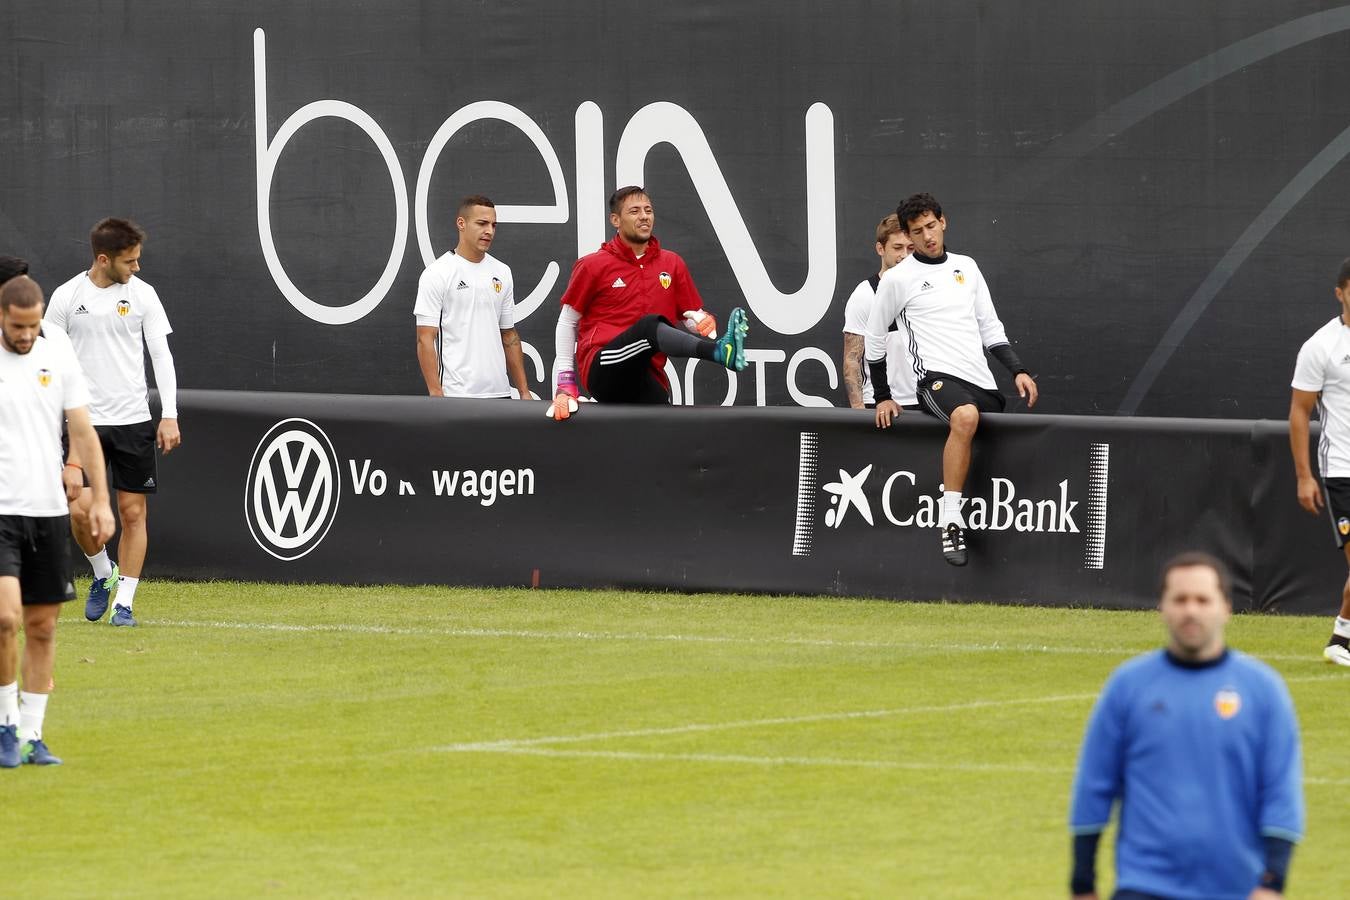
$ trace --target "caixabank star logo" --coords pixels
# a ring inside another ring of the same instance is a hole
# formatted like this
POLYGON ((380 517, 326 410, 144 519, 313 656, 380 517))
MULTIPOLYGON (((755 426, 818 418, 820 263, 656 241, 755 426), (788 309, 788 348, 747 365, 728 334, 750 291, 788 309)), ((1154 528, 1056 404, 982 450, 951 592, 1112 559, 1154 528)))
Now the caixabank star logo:
POLYGON ((255 449, 246 480, 244 507, 250 532, 261 549, 280 560, 289 561, 299 559, 314 550, 326 536, 336 517, 341 493, 339 461, 329 438, 318 425, 304 418, 290 418, 278 422, 269 429, 255 449))
MULTIPOLYGON (((936 528, 941 486, 926 490, 920 475, 902 465, 891 470, 878 469, 878 462, 825 462, 819 433, 803 432, 799 435, 798 492, 792 547, 793 556, 809 556, 825 536, 845 529, 857 538, 862 535, 852 529, 894 528, 905 529, 936 528)), ((961 507, 966 526, 970 531, 1011 532, 1050 536, 1074 536, 1083 543, 1083 569, 1104 569, 1105 562, 1110 446, 1106 443, 1088 443, 1085 460, 1064 461, 1064 470, 1053 473, 1038 472, 1032 484, 1020 483, 1017 474, 995 474, 983 483, 970 485, 961 507)))

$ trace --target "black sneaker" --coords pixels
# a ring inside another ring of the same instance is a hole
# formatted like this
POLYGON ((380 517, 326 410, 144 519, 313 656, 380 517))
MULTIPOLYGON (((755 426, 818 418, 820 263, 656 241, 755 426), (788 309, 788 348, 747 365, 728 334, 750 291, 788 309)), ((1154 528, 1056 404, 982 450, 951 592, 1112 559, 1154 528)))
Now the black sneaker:
POLYGON ((968 558, 963 529, 958 525, 952 522, 942 530, 942 550, 945 561, 954 566, 966 566, 968 558))

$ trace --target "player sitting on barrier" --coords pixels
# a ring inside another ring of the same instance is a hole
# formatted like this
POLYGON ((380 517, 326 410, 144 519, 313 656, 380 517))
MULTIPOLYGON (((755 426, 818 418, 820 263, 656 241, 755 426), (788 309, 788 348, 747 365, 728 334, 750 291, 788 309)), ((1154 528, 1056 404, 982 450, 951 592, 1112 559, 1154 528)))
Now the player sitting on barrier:
POLYGON ((1036 384, 1011 347, 980 270, 972 258, 947 252, 944 245, 947 221, 938 202, 931 194, 911 195, 896 211, 914 243, 914 252, 882 275, 869 319, 866 351, 876 402, 876 424, 885 429, 901 411, 889 391, 886 367, 886 338, 890 324, 898 318, 908 328, 921 408, 949 423, 949 433, 943 453, 943 493, 938 514, 944 560, 959 567, 968 563, 961 508, 963 488, 971 461, 971 446, 982 412, 1002 412, 1006 406, 985 358, 986 349, 1014 375, 1018 393, 1033 407, 1038 397, 1036 384))
POLYGON ((648 193, 639 186, 620 187, 610 198, 610 223, 617 230, 614 238, 576 263, 562 301, 556 332, 555 399, 547 414, 560 421, 575 413, 582 388, 600 403, 670 404, 669 384, 664 369, 667 356, 712 360, 735 372, 745 369, 744 343, 749 324, 743 308, 732 309, 723 334, 718 338, 714 318, 706 309, 681 256, 661 247, 653 233, 654 213, 648 193), (684 329, 673 324, 684 321, 684 329))

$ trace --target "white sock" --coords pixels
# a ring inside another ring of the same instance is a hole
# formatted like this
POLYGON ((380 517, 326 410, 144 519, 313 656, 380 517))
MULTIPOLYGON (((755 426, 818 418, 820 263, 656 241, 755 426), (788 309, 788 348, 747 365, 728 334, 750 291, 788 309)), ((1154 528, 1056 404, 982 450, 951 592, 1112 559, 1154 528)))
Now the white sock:
POLYGON ((31 693, 26 691, 21 693, 19 736, 20 741, 35 740, 40 740, 42 736, 42 728, 49 695, 44 693, 31 693))
POLYGON ((124 607, 131 609, 133 604, 134 596, 137 586, 139 582, 139 578, 134 578, 123 575, 118 578, 118 588, 115 603, 115 605, 124 607))
POLYGON ((110 576, 112 572, 112 564, 105 547, 93 556, 86 556, 90 563, 93 569, 93 574, 96 579, 104 579, 110 576))
POLYGON ((1350 638, 1350 619, 1348 619, 1338 616, 1335 621, 1333 632, 1336 636, 1350 638))
POLYGON ((967 527, 960 509, 962 498, 962 491, 944 491, 939 503, 939 528, 944 528, 950 524, 956 524, 963 528, 967 527))
POLYGON ((18 681, 10 684, 0 685, 0 727, 18 725, 20 716, 18 681))

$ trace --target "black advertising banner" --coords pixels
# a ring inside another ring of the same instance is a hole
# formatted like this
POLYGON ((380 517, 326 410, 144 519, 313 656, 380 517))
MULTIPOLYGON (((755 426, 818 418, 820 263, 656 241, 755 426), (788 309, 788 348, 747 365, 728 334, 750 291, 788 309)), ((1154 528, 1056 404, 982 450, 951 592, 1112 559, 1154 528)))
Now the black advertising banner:
POLYGON ((575 419, 559 424, 544 417, 544 403, 325 395, 184 391, 179 403, 189 442, 161 463, 162 490, 152 501, 150 569, 152 575, 298 582, 574 586, 770 592, 1139 608, 1154 605, 1159 564, 1180 549, 1209 549, 1234 566, 1238 607, 1325 612, 1340 583, 1333 575, 1316 591, 1304 573, 1306 558, 1331 556, 1329 526, 1297 509, 1291 485, 1262 474, 1289 469, 1287 457, 1273 452, 1281 426, 1238 422, 1019 415, 985 416, 966 492, 971 563, 959 570, 942 561, 935 522, 945 426, 920 414, 906 414, 887 432, 875 429, 869 413, 847 410, 616 407, 585 404, 575 419))
MULTIPOLYGON (((454 246, 457 199, 482 192, 496 201, 500 226, 491 252, 513 270, 517 321, 534 393, 548 396, 558 305, 574 261, 611 235, 605 200, 618 184, 645 183, 656 207, 656 236, 683 256, 710 310, 721 317, 738 304, 752 317, 751 366, 730 389, 736 406, 844 406, 841 333, 846 298, 877 269, 874 228, 908 194, 929 190, 944 204, 950 248, 976 258, 1011 339, 1042 385, 1041 413, 1258 419, 1283 416, 1298 346, 1337 311, 1331 284, 1347 251, 1343 209, 1350 190, 1350 6, 1315 0, 947 0, 942 4, 688 0, 629 8, 611 2, 362 0, 141 0, 128 4, 9 0, 0 6, 0 253, 25 256, 47 292, 89 267, 88 229, 106 215, 130 216, 149 230, 140 273, 166 303, 181 386, 199 389, 420 395, 412 308, 421 271, 454 246)), ((723 394, 677 368, 678 401, 723 394)))

